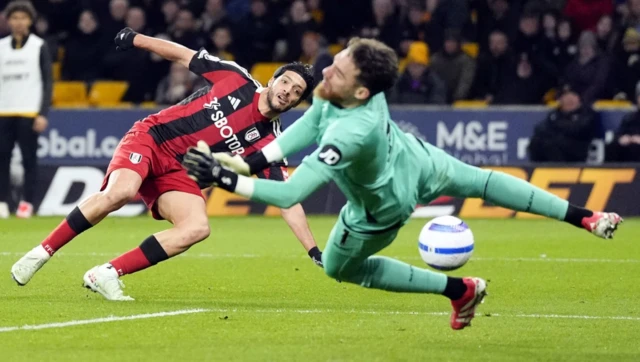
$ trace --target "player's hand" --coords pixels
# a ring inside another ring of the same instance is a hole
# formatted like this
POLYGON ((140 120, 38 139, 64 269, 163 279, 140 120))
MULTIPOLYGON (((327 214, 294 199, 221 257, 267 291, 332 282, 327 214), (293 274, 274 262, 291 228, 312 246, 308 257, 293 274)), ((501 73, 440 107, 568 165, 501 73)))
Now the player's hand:
POLYGON ((314 247, 307 252, 309 256, 315 264, 322 268, 323 268, 322 256, 322 252, 317 248, 319 247, 314 247))
POLYGON ((48 125, 48 121, 47 118, 41 115, 38 115, 34 120, 33 126, 32 128, 34 132, 38 133, 42 133, 46 129, 48 125))
POLYGON ((212 157, 219 162, 222 166, 227 168, 241 175, 250 176, 250 168, 248 164, 244 160, 241 156, 237 155, 231 155, 227 153, 213 153, 212 157))
POLYGON ((116 49, 120 51, 125 51, 134 47, 134 37, 139 34, 132 29, 128 27, 126 27, 119 32, 114 39, 116 45, 116 49))

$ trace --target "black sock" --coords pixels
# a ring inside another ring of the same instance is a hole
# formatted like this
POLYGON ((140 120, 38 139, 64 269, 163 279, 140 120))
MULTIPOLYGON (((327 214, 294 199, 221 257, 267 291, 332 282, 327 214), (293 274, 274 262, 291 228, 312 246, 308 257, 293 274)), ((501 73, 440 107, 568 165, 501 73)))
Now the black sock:
POLYGON ((82 213, 78 206, 67 215, 66 219, 67 223, 72 230, 77 234, 79 234, 85 231, 93 226, 86 218, 82 213))
POLYGON ((582 223, 583 218, 592 216, 593 212, 589 210, 570 204, 569 205, 567 212, 565 216, 564 221, 569 223, 579 228, 583 228, 582 223))
POLYGON ((461 298, 467 290, 467 286, 464 283, 462 278, 447 277, 447 284, 442 294, 443 295, 452 300, 456 300, 461 298))
POLYGON ((140 248, 147 259, 152 266, 160 262, 168 259, 168 256, 166 252, 153 234, 141 243, 140 248))

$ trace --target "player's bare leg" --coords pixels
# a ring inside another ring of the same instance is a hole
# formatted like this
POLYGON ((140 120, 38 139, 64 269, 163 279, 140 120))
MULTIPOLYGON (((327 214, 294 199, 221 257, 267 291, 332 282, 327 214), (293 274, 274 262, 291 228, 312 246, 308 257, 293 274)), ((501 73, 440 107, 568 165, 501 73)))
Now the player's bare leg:
POLYGON ((50 258, 54 253, 80 234, 98 223, 110 213, 119 209, 134 198, 142 182, 142 177, 133 170, 125 169, 118 169, 111 173, 108 184, 104 191, 93 194, 84 200, 48 235, 42 243, 30 251, 12 266, 11 273, 14 280, 21 286, 26 285, 35 274, 50 258))
POLYGON ((209 236, 210 232, 205 202, 202 197, 187 193, 176 191, 171 191, 161 195, 156 204, 160 215, 172 223, 174 227, 155 234, 144 240, 140 246, 114 259, 108 263, 93 268, 84 275, 84 286, 103 295, 107 300, 133 300, 133 298, 124 295, 122 291, 123 285, 118 276, 128 275, 147 268, 187 250, 193 245, 209 236))

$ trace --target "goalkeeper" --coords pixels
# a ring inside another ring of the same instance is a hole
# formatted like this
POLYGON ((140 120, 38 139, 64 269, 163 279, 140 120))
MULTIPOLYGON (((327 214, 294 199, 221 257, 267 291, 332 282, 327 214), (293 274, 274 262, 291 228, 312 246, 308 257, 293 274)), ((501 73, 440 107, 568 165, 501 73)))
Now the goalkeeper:
POLYGON ((219 187, 260 202, 286 208, 303 200, 328 182, 334 181, 346 196, 347 200, 331 233, 322 257, 326 275, 339 280, 388 291, 442 294, 451 300, 453 311, 450 322, 453 329, 461 329, 469 325, 477 307, 485 295, 486 282, 479 278, 455 278, 413 266, 390 258, 373 255, 385 248, 395 239, 400 228, 407 222, 418 203, 425 204, 442 195, 466 198, 482 198, 502 207, 538 214, 564 221, 592 232, 602 238, 610 238, 622 219, 617 214, 594 212, 572 205, 560 198, 519 179, 503 173, 473 167, 457 160, 443 151, 400 130, 391 119, 383 92, 393 86, 397 76, 397 57, 394 51, 377 40, 351 39, 347 48, 336 55, 333 64, 323 70, 323 80, 314 91, 314 102, 302 117, 261 151, 244 160, 224 154, 211 155, 207 147, 200 144, 188 151, 183 164, 191 177, 205 183, 214 183, 219 187), (256 173, 269 164, 301 150, 315 141, 319 147, 306 158, 287 182, 260 180, 240 175, 256 173))

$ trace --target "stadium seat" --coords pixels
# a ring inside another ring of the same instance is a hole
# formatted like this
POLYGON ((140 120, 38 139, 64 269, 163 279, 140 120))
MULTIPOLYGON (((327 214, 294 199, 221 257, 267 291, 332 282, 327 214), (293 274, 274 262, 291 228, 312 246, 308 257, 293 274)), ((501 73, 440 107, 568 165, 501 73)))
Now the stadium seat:
POLYGON ((151 109, 159 108, 158 104, 152 101, 148 101, 144 102, 141 102, 139 106, 140 108, 151 109))
POLYGON ((328 46, 328 50, 331 55, 334 56, 344 48, 341 44, 331 44, 328 46))
POLYGON ((552 88, 545 93, 543 97, 543 101, 547 104, 556 100, 557 96, 557 90, 554 88, 552 88))
POLYGON ((56 62, 52 63, 52 76, 54 81, 58 81, 61 80, 61 63, 59 62, 56 62))
POLYGON ((482 100, 461 100, 453 102, 453 106, 455 108, 484 108, 488 107, 488 103, 486 101, 482 100))
POLYGON ((471 57, 473 58, 477 58, 479 51, 479 47, 478 43, 463 43, 461 47, 461 49, 471 57))
POLYGON ((600 109, 612 109, 629 108, 633 107, 633 105, 630 101, 624 100, 598 100, 593 104, 593 108, 597 110, 600 109))
POLYGON ((98 105, 95 107, 106 109, 129 109, 134 108, 134 104, 131 102, 119 102, 117 103, 110 103, 98 105))
POLYGON ((89 93, 89 103, 93 106, 101 107, 102 106, 111 106, 119 104, 128 87, 128 83, 121 81, 95 81, 92 86, 89 93))
POLYGON ((257 63, 252 67, 251 72, 251 76, 256 80, 260 82, 263 86, 267 86, 268 82, 271 78, 274 72, 281 66, 287 63, 270 62, 268 63, 264 63, 257 63))
POLYGON ((85 83, 80 81, 58 81, 53 83, 53 91, 52 102, 54 106, 61 107, 84 107, 88 106, 87 93, 87 87, 85 83))

